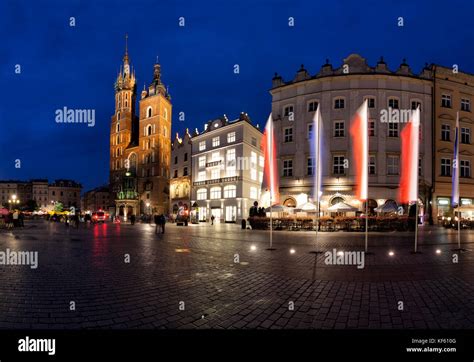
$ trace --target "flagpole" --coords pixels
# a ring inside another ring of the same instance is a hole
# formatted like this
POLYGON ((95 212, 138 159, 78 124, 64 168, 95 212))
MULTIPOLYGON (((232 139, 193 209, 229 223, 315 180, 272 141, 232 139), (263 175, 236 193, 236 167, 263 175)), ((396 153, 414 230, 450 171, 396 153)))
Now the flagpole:
MULTIPOLYGON (((416 200, 415 203, 415 238, 414 253, 417 253, 417 249, 418 231, 418 200, 416 200)), ((418 185, 417 187, 417 197, 418 195, 418 185)), ((418 177, 417 179, 417 185, 418 183, 418 177)))
MULTIPOLYGON (((416 180, 415 187, 416 191, 415 196, 416 194, 415 207, 415 244, 414 251, 415 255, 418 251, 417 249, 418 237, 418 202, 419 174, 418 170, 419 148, 419 143, 418 144, 417 153, 416 166, 417 164, 416 171, 416 180)), ((420 120, 421 116, 419 106, 416 111, 414 111, 418 113, 417 126, 417 132, 416 137, 419 138, 419 134, 420 120)), ((417 142, 420 142, 418 138, 417 142)))
MULTIPOLYGON (((273 243, 272 236, 273 229, 272 220, 273 222, 272 215, 272 200, 273 186, 273 182, 272 175, 274 178, 274 170, 270 170, 271 174, 270 175, 270 245, 269 250, 273 250, 272 243, 273 243)), ((272 168, 273 164, 273 133, 273 121, 269 130, 270 143, 269 141, 270 157, 270 169, 272 168)))
POLYGON ((459 206, 459 197, 458 199, 458 249, 461 250, 461 243, 460 226, 461 212, 459 206))
POLYGON ((369 173, 368 169, 369 153, 369 140, 368 123, 369 119, 368 108, 367 100, 365 100, 366 105, 365 108, 366 113, 365 126, 366 134, 367 150, 367 156, 366 154, 367 160, 366 170, 367 174, 367 182, 366 213, 366 219, 365 238, 365 253, 368 253, 368 216, 369 218, 368 211, 368 193, 369 173))

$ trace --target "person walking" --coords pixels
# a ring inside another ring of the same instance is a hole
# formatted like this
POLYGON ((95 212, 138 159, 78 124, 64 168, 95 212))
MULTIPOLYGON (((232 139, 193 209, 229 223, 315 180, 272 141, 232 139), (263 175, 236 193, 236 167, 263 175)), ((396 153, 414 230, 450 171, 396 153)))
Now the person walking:
POLYGON ((130 217, 131 225, 134 225, 135 223, 136 218, 134 214, 133 213, 130 217))
POLYGON ((158 228, 160 225, 161 221, 159 215, 155 213, 154 217, 155 229, 155 234, 158 234, 158 228))
POLYGON ((20 227, 24 227, 24 216, 23 212, 20 211, 18 218, 18 222, 20 227))
POLYGON ((13 214, 13 225, 14 227, 18 227, 18 222, 19 214, 17 210, 15 210, 13 214))
POLYGON ((213 214, 211 217, 211 225, 214 225, 215 216, 213 214))
POLYGON ((161 222, 162 234, 166 233, 165 232, 166 217, 165 217, 163 213, 161 216, 161 222))

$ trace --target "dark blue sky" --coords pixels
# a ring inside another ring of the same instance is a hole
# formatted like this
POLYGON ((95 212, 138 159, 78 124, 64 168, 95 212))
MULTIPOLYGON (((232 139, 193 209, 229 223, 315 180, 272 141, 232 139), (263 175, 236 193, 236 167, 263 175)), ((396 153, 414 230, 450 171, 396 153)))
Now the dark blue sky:
POLYGON ((79 181, 87 189, 106 183, 108 179, 109 133, 110 118, 114 110, 114 82, 124 54, 124 34, 129 33, 129 52, 138 80, 138 91, 151 81, 154 62, 158 54, 162 66, 163 80, 169 86, 173 104, 173 132, 202 127, 204 122, 226 113, 232 119, 245 110, 256 123, 263 124, 272 107, 269 91, 273 74, 277 71, 286 79, 293 78, 301 63, 312 74, 317 73, 327 57, 337 67, 349 53, 360 53, 373 66, 382 54, 391 69, 396 69, 404 56, 414 71, 419 72, 425 62, 447 65, 458 64, 462 70, 474 73, 474 31, 472 25, 473 1, 368 1, 276 1, 251 0, 245 1, 130 1, 32 1, 4 1, 0 5, 0 83, 2 87, 0 105, 0 179, 69 178, 79 181), (88 127, 83 124, 64 125, 55 123, 55 110, 64 107, 96 109, 96 127, 88 127), (179 122, 177 116, 180 111, 185 111, 187 121, 179 122), (398 16, 404 16, 405 27, 397 27, 398 16), (178 19, 182 15, 187 23, 184 28, 178 26, 178 19), (233 64, 240 64, 240 75, 233 74, 233 64), (76 17, 76 27, 69 27, 70 16, 76 17), (295 27, 288 27, 289 16, 295 17, 295 27), (21 64, 22 74, 14 73, 15 64, 21 64), (14 159, 21 159, 21 169, 15 168, 14 159))

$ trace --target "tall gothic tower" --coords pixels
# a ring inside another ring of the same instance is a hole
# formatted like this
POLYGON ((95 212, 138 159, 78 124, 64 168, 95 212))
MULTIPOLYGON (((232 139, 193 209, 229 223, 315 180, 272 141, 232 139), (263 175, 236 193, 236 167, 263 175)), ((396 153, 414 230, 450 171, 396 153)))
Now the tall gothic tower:
MULTIPOLYGON (((125 169, 129 168, 127 159, 126 150, 128 146, 137 142, 136 127, 137 129, 137 119, 135 114, 136 94, 136 82, 134 73, 132 72, 128 53, 127 36, 126 39, 125 54, 123 58, 123 64, 115 82, 115 111, 111 121, 110 154, 110 181, 111 191, 114 193, 119 193, 123 174, 125 169)), ((112 199, 111 200, 115 199, 115 195, 112 199)))
POLYGON ((166 88, 161 80, 161 68, 158 63, 154 65, 153 79, 149 87, 141 92, 141 99, 139 103, 139 118, 135 114, 136 96, 136 83, 135 74, 131 69, 126 42, 125 53, 122 66, 115 82, 115 111, 111 121, 110 146, 110 189, 116 215, 123 216, 126 220, 128 215, 133 214, 137 215, 159 213, 167 213, 169 209, 169 177, 171 146, 171 99, 166 88))
POLYGON ((141 99, 139 103, 139 144, 143 158, 139 160, 141 165, 141 181, 138 186, 142 205, 150 204, 151 212, 167 213, 169 209, 169 179, 171 151, 171 113, 172 109, 171 98, 165 86, 161 80, 161 66, 157 62, 154 66, 153 79, 147 90, 145 87, 141 93, 141 99))

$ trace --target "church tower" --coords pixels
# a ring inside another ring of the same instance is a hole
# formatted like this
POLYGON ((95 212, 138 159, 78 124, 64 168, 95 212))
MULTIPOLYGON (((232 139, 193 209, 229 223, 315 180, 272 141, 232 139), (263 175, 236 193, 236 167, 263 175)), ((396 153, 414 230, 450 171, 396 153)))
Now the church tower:
POLYGON ((137 131, 138 121, 135 113, 136 95, 136 82, 135 75, 131 67, 128 52, 128 36, 126 36, 125 53, 120 71, 116 79, 114 87, 115 89, 115 112, 111 119, 110 140, 110 181, 111 201, 116 198, 117 193, 121 191, 122 183, 122 178, 129 167, 126 149, 138 143, 137 131))
POLYGON ((140 196, 140 202, 141 206, 145 206, 146 213, 168 213, 169 209, 169 180, 171 149, 171 115, 172 109, 171 98, 166 88, 161 79, 161 67, 158 61, 154 66, 153 78, 151 84, 141 92, 141 99, 139 103, 139 146, 141 157, 139 160, 139 180, 138 189, 140 196))

